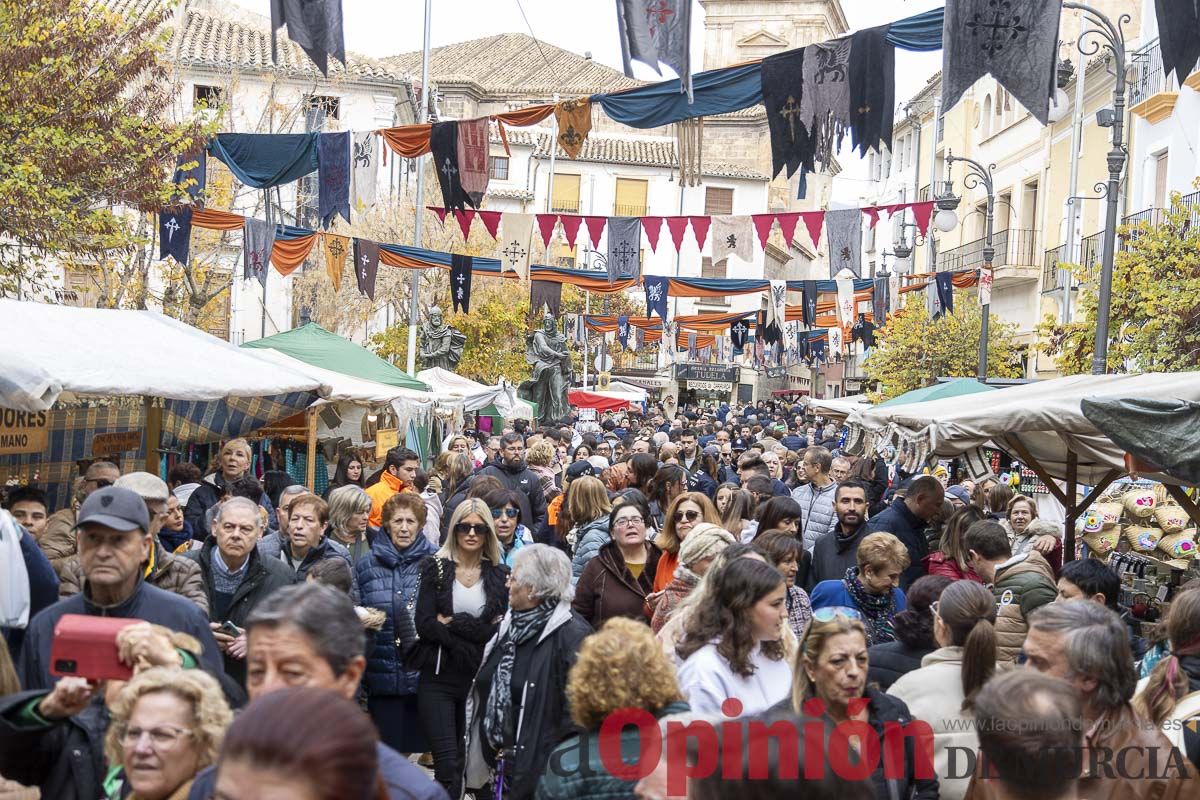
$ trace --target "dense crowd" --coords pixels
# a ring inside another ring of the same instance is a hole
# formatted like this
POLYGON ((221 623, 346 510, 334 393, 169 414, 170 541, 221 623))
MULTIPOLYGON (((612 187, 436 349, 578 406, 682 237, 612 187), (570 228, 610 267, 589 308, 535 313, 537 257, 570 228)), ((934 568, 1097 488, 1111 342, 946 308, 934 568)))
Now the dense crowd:
POLYGON ((412 449, 393 448, 374 475, 354 453, 341 457, 325 497, 316 496, 281 471, 255 476, 248 442, 227 441, 208 474, 185 462, 161 477, 96 460, 81 474, 73 503, 57 510, 36 486, 9 487, 0 518, 3 642, 0 652, 0 798, 183 800, 440 798, 765 798, 800 789, 814 798, 1103 800, 1200 797, 1200 587, 1178 591, 1153 643, 1143 638, 1120 600, 1121 580, 1103 561, 1063 554, 1063 520, 998 479, 953 481, 944 466, 905 476, 880 457, 844 455, 839 430, 782 403, 604 414, 600 420, 450 436, 428 472, 412 449), (52 657, 56 627, 66 615, 137 619, 114 635, 126 680, 66 676, 52 657))

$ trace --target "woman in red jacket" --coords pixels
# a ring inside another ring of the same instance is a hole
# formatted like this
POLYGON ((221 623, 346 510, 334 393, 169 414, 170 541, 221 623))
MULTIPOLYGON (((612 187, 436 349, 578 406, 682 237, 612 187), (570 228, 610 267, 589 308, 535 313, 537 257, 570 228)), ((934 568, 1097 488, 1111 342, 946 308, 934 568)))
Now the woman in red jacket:
POLYGON ((967 551, 964 542, 965 531, 975 522, 987 518, 985 513, 975 505, 962 507, 954 512, 947 521, 937 550, 930 552, 923 560, 927 574, 947 577, 953 580, 969 580, 982 583, 982 579, 966 564, 967 551))

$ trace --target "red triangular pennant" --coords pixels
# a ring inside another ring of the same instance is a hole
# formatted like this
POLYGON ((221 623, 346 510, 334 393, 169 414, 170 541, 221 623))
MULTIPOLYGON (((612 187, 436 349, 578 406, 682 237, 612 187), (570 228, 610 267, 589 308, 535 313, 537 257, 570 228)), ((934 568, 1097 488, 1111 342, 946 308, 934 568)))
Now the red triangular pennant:
POLYGON ((683 216, 670 216, 665 218, 667 226, 677 253, 680 251, 684 234, 687 228, 688 222, 688 218, 683 216))
POLYGON ((582 221, 582 217, 575 215, 569 215, 565 214, 558 217, 560 222, 568 244, 572 247, 576 247, 578 234, 582 221))
POLYGON ((652 253, 656 252, 658 242, 660 238, 663 217, 654 217, 646 216, 640 218, 642 225, 652 250, 652 253))
POLYGON ((786 244, 790 246, 794 239, 795 231, 800 216, 799 212, 791 212, 776 215, 776 217, 779 223, 781 232, 784 238, 786 244))
POLYGON ((902 211, 909 206, 907 203, 898 203, 882 207, 882 210, 886 212, 889 216, 889 219, 897 213, 902 211))
POLYGON ((757 233, 760 246, 765 250, 772 226, 776 216, 772 214, 760 214, 758 215, 752 215, 752 219, 754 227, 757 233))
POLYGON ((599 248, 600 239, 607 221, 607 217, 589 216, 585 216, 583 219, 586 225, 593 248, 599 248))
POLYGON ((689 218, 698 247, 703 250, 711 223, 711 216, 693 216, 689 218))
POLYGON ((825 215, 825 211, 816 211, 812 212, 804 212, 799 215, 803 218, 814 247, 819 247, 821 232, 824 223, 825 215))
POLYGON ((464 240, 469 239, 471 225, 474 219, 476 212, 469 209, 462 211, 456 211, 455 216, 459 224, 463 234, 464 240))
POLYGON ((866 214, 869 219, 869 227, 874 228, 879 221, 880 207, 865 207, 861 209, 865 215, 866 214))
POLYGON ((935 204, 934 200, 910 204, 919 233, 923 236, 927 235, 928 229, 935 204))
POLYGON ((498 228, 502 216, 502 212, 494 211, 480 211, 476 213, 485 226, 488 233, 492 236, 494 240, 498 238, 498 228))
POLYGON ((438 207, 427 207, 427 210, 434 212, 437 216, 440 223, 444 224, 445 218, 447 213, 447 209, 438 207))
POLYGON ((536 217, 537 224, 541 235, 544 247, 548 247, 553 234, 555 224, 558 218, 557 214, 538 214, 536 217))

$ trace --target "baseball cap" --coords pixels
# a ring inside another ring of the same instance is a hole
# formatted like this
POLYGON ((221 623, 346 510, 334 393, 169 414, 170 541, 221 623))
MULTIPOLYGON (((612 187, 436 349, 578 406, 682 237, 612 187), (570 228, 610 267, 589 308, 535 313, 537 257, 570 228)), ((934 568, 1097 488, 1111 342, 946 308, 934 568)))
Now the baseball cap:
POLYGON ((701 454, 708 456, 718 457, 721 452, 721 448, 717 445, 710 444, 704 447, 701 454))
POLYGON ((112 486, 94 492, 86 498, 80 508, 75 529, 87 524, 95 524, 121 531, 131 531, 137 529, 149 531, 149 517, 145 502, 138 494, 127 488, 112 486))
POLYGON ((586 460, 582 460, 573 463, 567 468, 566 473, 567 477, 573 480, 585 476, 592 476, 596 475, 594 466, 586 460))
POLYGON ((946 494, 953 496, 966 505, 970 505, 971 501, 968 493, 965 488, 959 485, 947 487, 946 494))

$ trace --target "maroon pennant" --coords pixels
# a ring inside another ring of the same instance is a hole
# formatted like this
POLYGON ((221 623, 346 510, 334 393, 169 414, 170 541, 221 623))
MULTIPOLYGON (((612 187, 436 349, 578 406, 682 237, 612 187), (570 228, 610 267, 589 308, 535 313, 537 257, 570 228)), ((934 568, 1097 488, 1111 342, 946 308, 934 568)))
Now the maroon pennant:
POLYGON ((690 219, 693 231, 698 247, 703 251, 711 223, 711 216, 693 216, 688 219, 690 219))
POLYGON ((880 207, 864 207, 861 211, 869 217, 869 227, 874 228, 879 221, 880 211, 880 207))
POLYGON ((641 218, 642 226, 652 249, 652 253, 656 252, 657 245, 660 238, 663 217, 657 217, 645 216, 641 218))
POLYGON ((825 215, 825 211, 816 211, 812 212, 803 212, 799 215, 803 218, 814 247, 819 247, 821 232, 824 223, 825 215))
POLYGON ((464 240, 469 239, 471 225, 474 219, 476 212, 473 210, 455 211, 455 216, 460 226, 464 240))
POLYGON ((683 237, 688 225, 688 217, 682 216, 668 216, 665 220, 677 253, 681 250, 683 237))
POLYGON ((935 204, 934 200, 925 202, 913 203, 909 205, 913 212, 914 218, 919 232, 922 236, 926 236, 935 204))
POLYGON ((536 217, 537 223, 542 239, 544 247, 548 247, 553 234, 555 224, 558 218, 556 214, 538 214, 536 217))
POLYGON ((759 214, 757 215, 752 215, 753 224, 758 236, 761 247, 765 250, 772 226, 776 218, 774 214, 759 214))
POLYGON ((800 215, 799 211, 779 214, 776 217, 780 225, 780 229, 786 243, 790 246, 794 239, 795 231, 800 215))
POLYGON ((562 225, 563 231, 567 241, 573 248, 577 246, 577 241, 578 233, 582 223, 582 216, 565 214, 559 216, 559 221, 562 225))
POLYGON ((607 217, 597 216, 585 216, 583 219, 587 228, 593 248, 598 248, 603 231, 607 221, 607 217))
POLYGON ((445 220, 447 213, 447 209, 439 207, 427 207, 427 210, 433 211, 437 216, 440 223, 444 225, 445 220))
POLYGON ((476 213, 481 220, 489 234, 496 240, 498 237, 498 228, 502 216, 502 212, 494 211, 480 211, 476 213))

